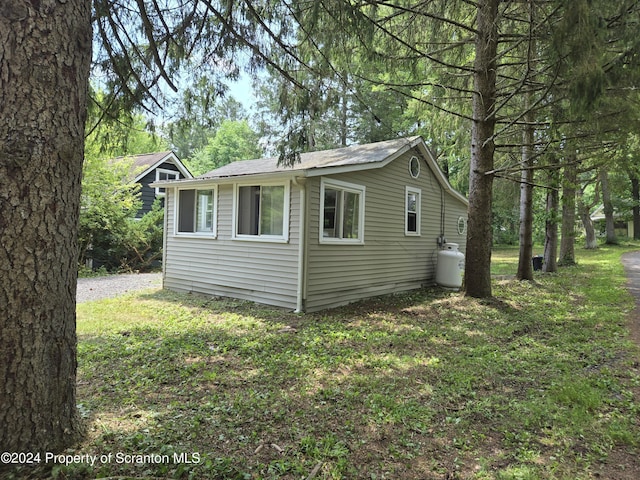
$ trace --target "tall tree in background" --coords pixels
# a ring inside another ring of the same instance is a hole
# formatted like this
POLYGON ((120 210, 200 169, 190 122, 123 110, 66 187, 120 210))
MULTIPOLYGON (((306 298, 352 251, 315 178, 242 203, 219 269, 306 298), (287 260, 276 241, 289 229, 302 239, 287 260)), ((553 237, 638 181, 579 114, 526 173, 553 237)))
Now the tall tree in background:
POLYGON ((0 5, 0 212, 0 345, 0 449, 4 451, 25 452, 58 451, 78 438, 81 428, 76 412, 75 382, 76 366, 75 299, 77 268, 77 232, 89 71, 91 58, 91 1, 85 0, 27 2, 20 0, 5 0, 0 5))
POLYGON ((225 87, 217 84, 213 90, 211 86, 207 84, 207 79, 199 79, 194 85, 184 89, 179 97, 174 100, 175 105, 170 109, 174 112, 171 117, 162 127, 163 135, 167 138, 178 157, 182 159, 187 159, 197 151, 203 148, 216 133, 224 121, 242 121, 248 119, 248 114, 243 106, 238 100, 223 93, 225 87))
POLYGON ((567 153, 563 163, 562 196, 562 212, 561 237, 558 266, 569 266, 575 264, 575 227, 576 205, 576 193, 578 186, 578 161, 575 153, 567 153))
POLYGON ((544 272, 549 273, 557 272, 558 234, 558 226, 559 206, 560 200, 559 196, 560 182, 560 169, 552 152, 547 163, 555 166, 546 170, 547 186, 545 204, 545 231, 543 255, 543 264, 542 268, 544 272))
POLYGON ((197 176, 235 161, 260 158, 263 152, 259 145, 259 135, 253 131, 246 120, 238 121, 224 120, 204 147, 197 150, 185 162, 193 175, 197 176))

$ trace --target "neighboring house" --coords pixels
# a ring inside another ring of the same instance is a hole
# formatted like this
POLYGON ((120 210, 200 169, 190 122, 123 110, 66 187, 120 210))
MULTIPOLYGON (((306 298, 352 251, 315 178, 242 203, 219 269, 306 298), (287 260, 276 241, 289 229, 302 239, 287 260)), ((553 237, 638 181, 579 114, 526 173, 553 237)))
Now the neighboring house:
POLYGON ((141 194, 142 206, 136 215, 138 218, 149 212, 156 198, 164 196, 164 189, 160 187, 151 187, 150 184, 157 181, 185 179, 193 178, 193 176, 185 166, 172 151, 145 154, 130 156, 133 160, 131 171, 134 178, 131 179, 132 183, 141 183, 141 194))
POLYGON ((158 182, 152 185, 166 190, 163 269, 164 288, 238 298, 303 311, 315 311, 378 295, 415 289, 434 282, 439 245, 445 241, 459 243, 461 252, 465 250, 466 238, 467 200, 450 186, 421 137, 412 137, 376 143, 302 154, 299 162, 292 167, 278 166, 277 159, 246 160, 227 165, 196 178, 173 182, 158 182))
MULTIPOLYGON (((633 238, 634 236, 634 224, 632 218, 628 220, 626 219, 633 216, 630 210, 626 215, 616 211, 614 213, 614 222, 615 234, 618 236, 633 238)), ((604 205, 599 205, 590 216, 596 230, 597 234, 602 236, 605 235, 605 228, 606 221, 604 211, 604 205)))

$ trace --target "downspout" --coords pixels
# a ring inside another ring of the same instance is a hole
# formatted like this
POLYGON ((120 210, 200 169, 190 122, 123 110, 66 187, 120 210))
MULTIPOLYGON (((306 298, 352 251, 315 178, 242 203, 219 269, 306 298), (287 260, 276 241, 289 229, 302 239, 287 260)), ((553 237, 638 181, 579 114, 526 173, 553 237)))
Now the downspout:
MULTIPOLYGON (((169 232, 168 230, 169 226, 168 216, 169 210, 169 197, 174 195, 176 192, 176 188, 166 188, 165 190, 166 192, 164 200, 163 212, 164 216, 163 221, 163 229, 162 272, 162 288, 164 289, 166 274, 167 252, 167 244, 169 232)), ((175 205, 175 197, 173 200, 175 205)))
POLYGON ((299 204, 300 208, 299 219, 299 237, 297 282, 296 303, 296 309, 294 313, 304 313, 305 272, 306 252, 307 245, 306 244, 306 179, 301 177, 294 177, 294 184, 300 188, 300 197, 299 204))

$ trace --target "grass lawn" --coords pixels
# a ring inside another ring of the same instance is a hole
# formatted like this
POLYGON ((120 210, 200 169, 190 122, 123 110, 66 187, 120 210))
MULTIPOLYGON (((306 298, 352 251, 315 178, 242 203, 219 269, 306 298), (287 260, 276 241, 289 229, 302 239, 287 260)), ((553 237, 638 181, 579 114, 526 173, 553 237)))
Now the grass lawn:
MULTIPOLYGON (((250 303, 155 291, 78 305, 79 360, 78 401, 88 429, 86 441, 71 453, 97 455, 95 464, 56 465, 51 474, 60 479, 105 477, 227 479, 616 479, 635 478, 640 469, 640 378, 637 347, 628 340, 627 320, 634 303, 624 288, 624 274, 618 257, 629 247, 577 250, 579 264, 553 275, 537 274, 535 283, 495 280, 493 300, 481 301, 434 289, 378 298, 342 308, 302 316, 250 303)), ((493 256, 500 274, 515 273, 517 248, 498 252, 493 256)))

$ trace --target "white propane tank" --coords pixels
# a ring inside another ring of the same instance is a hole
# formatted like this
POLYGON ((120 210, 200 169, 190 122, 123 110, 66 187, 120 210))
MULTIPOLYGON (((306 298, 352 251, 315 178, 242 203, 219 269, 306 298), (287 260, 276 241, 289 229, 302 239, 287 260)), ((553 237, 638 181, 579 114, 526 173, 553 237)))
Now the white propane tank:
POLYGON ((437 256, 436 283, 441 286, 449 288, 458 288, 462 286, 462 272, 464 268, 464 254, 458 251, 458 244, 452 243, 445 243, 443 250, 439 251, 437 256))

